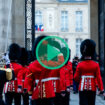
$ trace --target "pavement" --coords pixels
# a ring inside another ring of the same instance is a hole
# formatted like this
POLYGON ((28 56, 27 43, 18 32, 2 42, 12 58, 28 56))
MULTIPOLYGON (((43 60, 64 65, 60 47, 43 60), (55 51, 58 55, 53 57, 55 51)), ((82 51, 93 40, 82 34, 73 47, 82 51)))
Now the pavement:
MULTIPOLYGON (((70 95, 70 105, 79 105, 79 94, 77 93, 78 94, 73 94, 73 92, 71 92, 70 95)), ((105 101, 103 96, 100 96, 96 95, 96 105, 105 105, 105 101)), ((13 103, 12 105, 14 105, 13 103)))
MULTIPOLYGON (((77 93, 78 94, 73 94, 73 92, 71 92, 70 101, 70 105, 79 105, 79 94, 77 93)), ((105 105, 105 101, 103 96, 100 96, 96 95, 96 105, 105 105)))

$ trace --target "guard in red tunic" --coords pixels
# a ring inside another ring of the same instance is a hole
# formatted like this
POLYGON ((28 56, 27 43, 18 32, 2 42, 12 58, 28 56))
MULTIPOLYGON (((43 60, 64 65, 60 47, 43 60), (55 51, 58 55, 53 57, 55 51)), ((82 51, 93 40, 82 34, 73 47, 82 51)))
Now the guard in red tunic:
POLYGON ((21 97, 20 92, 19 94, 17 90, 18 88, 17 77, 18 73, 22 68, 22 67, 18 62, 19 59, 21 54, 21 50, 19 46, 20 45, 18 45, 14 43, 10 45, 9 50, 9 54, 10 64, 5 66, 8 68, 8 67, 11 68, 14 72, 15 77, 14 80, 10 81, 11 82, 6 82, 5 86, 4 87, 5 99, 6 105, 12 105, 12 102, 14 98, 15 105, 21 105, 21 97))
MULTIPOLYGON (((55 92, 56 90, 54 83, 56 82, 53 82, 60 79, 58 75, 58 70, 50 70, 45 68, 41 66, 37 60, 36 60, 27 67, 29 67, 29 71, 27 76, 28 80, 28 90, 29 94, 32 94, 33 105, 54 105, 55 92)), ((51 61, 47 62, 46 60, 42 61, 43 63, 47 65, 47 64, 51 66, 59 65, 59 64, 64 62, 64 59, 62 54, 59 54, 58 57, 58 62, 55 62, 51 61)), ((45 37, 42 36, 38 37, 38 38, 35 43, 34 49, 34 53, 36 49, 35 49, 37 45, 41 40, 42 39, 45 37)))
POLYGON ((27 84, 25 80, 26 74, 28 70, 27 64, 28 66, 28 52, 25 48, 21 48, 21 55, 19 61, 23 68, 19 71, 17 78, 18 82, 18 92, 21 93, 21 94, 23 98, 23 105, 29 105, 29 98, 27 89, 27 87, 28 89, 27 84))
POLYGON ((60 80, 58 72, 60 71, 58 70, 49 70, 41 66, 37 60, 35 61, 29 65, 29 75, 26 77, 30 78, 28 79, 29 83, 28 88, 29 94, 32 93, 32 95, 33 105, 35 105, 36 102, 36 105, 54 105, 55 92, 56 90, 57 92, 56 87, 55 81, 60 80))
POLYGON ((98 83, 99 84, 99 88, 102 94, 104 91, 103 84, 101 76, 99 64, 91 59, 93 58, 92 56, 94 55, 95 51, 95 49, 96 45, 94 41, 89 39, 87 39, 83 41, 80 48, 82 56, 82 61, 78 64, 75 75, 74 76, 74 80, 78 82, 79 82, 79 95, 80 105, 95 105, 96 88, 96 78, 98 83))
POLYGON ((30 89, 29 93, 33 93, 32 94, 33 105, 35 105, 36 102, 36 105, 54 105, 55 91, 56 91, 55 88, 56 90, 55 86, 54 81, 61 79, 59 78, 57 72, 58 74, 58 70, 50 70, 46 69, 43 67, 36 61, 35 63, 42 69, 42 72, 36 75, 36 74, 33 70, 32 72, 32 76, 33 77, 29 78, 29 84, 30 82, 29 87, 29 91, 30 89))
POLYGON ((72 64, 69 60, 68 58, 68 61, 65 66, 61 68, 60 73, 60 80, 61 94, 61 103, 59 104, 64 105, 69 105, 70 95, 70 90, 72 89, 73 85, 73 75, 72 64))

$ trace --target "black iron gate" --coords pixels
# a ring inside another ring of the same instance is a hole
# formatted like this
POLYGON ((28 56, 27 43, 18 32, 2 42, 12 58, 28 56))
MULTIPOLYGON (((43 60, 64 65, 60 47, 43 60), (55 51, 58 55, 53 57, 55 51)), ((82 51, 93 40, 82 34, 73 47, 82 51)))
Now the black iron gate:
POLYGON ((35 0, 25 0, 25 47, 29 50, 33 49, 32 48, 33 42, 34 44, 35 34, 35 0))

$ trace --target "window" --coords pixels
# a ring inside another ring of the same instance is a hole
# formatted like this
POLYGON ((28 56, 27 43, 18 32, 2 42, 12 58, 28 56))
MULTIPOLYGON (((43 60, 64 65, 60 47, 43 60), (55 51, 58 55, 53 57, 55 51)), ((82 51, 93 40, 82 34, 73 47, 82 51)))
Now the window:
POLYGON ((80 44, 81 46, 82 39, 78 38, 77 40, 76 38, 76 56, 81 57, 80 48, 80 44))
POLYGON ((83 15, 82 11, 76 11, 76 32, 82 32, 83 30, 83 15))
POLYGON ((61 11, 61 31, 68 31, 68 11, 61 11))
POLYGON ((52 26, 52 15, 50 13, 49 18, 49 26, 52 26))
POLYGON ((42 24, 42 12, 38 10, 38 11, 35 12, 35 24, 40 25, 42 24))
POLYGON ((44 29, 42 19, 42 12, 38 10, 35 12, 35 31, 44 31, 44 29))

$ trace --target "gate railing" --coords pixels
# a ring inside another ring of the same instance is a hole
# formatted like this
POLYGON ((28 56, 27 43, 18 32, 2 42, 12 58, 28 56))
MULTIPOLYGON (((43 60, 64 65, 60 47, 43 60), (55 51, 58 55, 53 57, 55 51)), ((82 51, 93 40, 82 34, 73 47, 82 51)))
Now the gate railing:
POLYGON ((25 0, 25 47, 29 50, 33 49, 32 48, 33 42, 34 44, 35 32, 35 0, 25 0))

